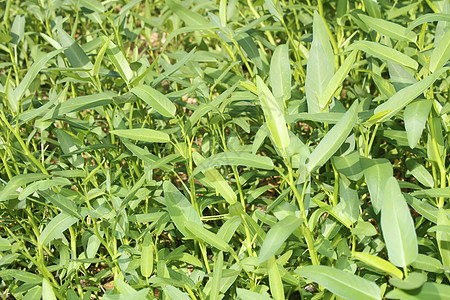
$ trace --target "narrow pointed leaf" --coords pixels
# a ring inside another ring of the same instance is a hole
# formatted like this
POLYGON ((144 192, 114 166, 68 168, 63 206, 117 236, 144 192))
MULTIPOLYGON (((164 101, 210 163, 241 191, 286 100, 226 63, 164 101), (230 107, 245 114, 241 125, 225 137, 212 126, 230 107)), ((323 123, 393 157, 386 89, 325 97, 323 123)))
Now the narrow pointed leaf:
POLYGON ((422 164, 418 161, 414 159, 407 159, 406 161, 406 165, 408 169, 415 178, 422 184, 430 188, 434 187, 434 181, 433 177, 424 166, 423 164, 422 164))
POLYGON ((276 147, 281 151, 288 146, 290 141, 287 127, 283 112, 278 103, 268 88, 260 77, 256 78, 259 100, 260 98, 261 104, 269 130, 276 147))
POLYGON ((202 227, 202 223, 200 217, 195 209, 189 201, 185 197, 172 183, 168 181, 164 181, 163 186, 164 193, 164 197, 166 201, 167 209, 173 222, 177 228, 184 236, 188 237, 192 237, 192 234, 186 229, 185 222, 188 221, 192 222, 202 227))
POLYGON ((356 48, 376 57, 383 60, 391 61, 403 65, 412 69, 418 69, 418 63, 407 55, 400 52, 389 47, 375 42, 365 41, 358 41, 353 44, 347 48, 347 51, 356 48))
MULTIPOLYGON (((191 300, 191 299, 188 294, 185 293, 174 287, 174 286, 169 285, 165 287, 165 291, 168 296, 173 300, 191 300)), ((140 299, 142 299, 141 297, 140 299)))
POLYGON ((197 223, 195 223, 191 221, 186 221, 184 225, 185 225, 186 230, 188 230, 191 234, 191 235, 194 239, 198 239, 205 242, 210 245, 218 249, 219 250, 227 252, 232 252, 233 250, 226 242, 219 238, 219 236, 213 233, 205 228, 201 225, 197 223))
POLYGON ((355 101, 339 122, 330 130, 320 142, 318 146, 314 149, 310 156, 306 166, 309 173, 319 168, 327 161, 328 161, 344 142, 352 130, 357 118, 357 109, 358 105, 357 101, 355 101))
POLYGON ((72 98, 67 100, 62 103, 59 109, 59 114, 63 115, 64 114, 85 110, 107 105, 113 102, 113 97, 117 95, 110 91, 100 93, 83 96, 72 98))
POLYGON ((140 266, 141 274, 146 278, 150 277, 153 271, 153 245, 152 236, 150 232, 147 232, 144 237, 143 243, 142 246, 141 259, 140 266))
POLYGON ((272 57, 270 65, 270 81, 274 97, 276 98, 280 98, 286 101, 291 98, 291 69, 289 59, 289 53, 288 44, 280 45, 275 49, 272 57))
MULTIPOLYGON (((231 187, 225 180, 221 174, 217 170, 213 168, 208 169, 201 171, 211 183, 220 195, 230 204, 236 203, 237 199, 236 194, 231 187)), ((205 160, 202 155, 196 152, 193 152, 193 157, 196 164, 199 165, 205 160)))
POLYGON ((88 56, 77 42, 66 32, 62 29, 59 29, 58 32, 59 39, 62 47, 66 48, 64 52, 72 67, 77 68, 81 68, 91 70, 93 66, 88 56))
POLYGON ((42 299, 51 300, 57 300, 56 296, 53 290, 53 288, 49 281, 45 278, 43 278, 42 281, 42 299))
POLYGON ((403 272, 388 261, 385 260, 378 256, 373 255, 361 252, 353 252, 352 255, 355 258, 376 269, 380 270, 398 278, 403 279, 403 272))
POLYGON ((33 174, 25 174, 17 175, 12 178, 8 182, 4 188, 0 191, 0 201, 3 201, 11 199, 18 196, 20 194, 15 195, 16 191, 18 188, 31 182, 37 181, 49 177, 49 175, 32 173, 33 174))
POLYGON ((383 193, 386 182, 393 174, 393 169, 391 163, 386 159, 375 159, 361 158, 360 161, 361 165, 371 198, 371 202, 373 206, 375 213, 379 213, 381 209, 383 202, 384 198, 383 193))
POLYGON ((258 257, 259 262, 262 263, 266 261, 275 254, 288 237, 302 224, 303 220, 295 216, 287 216, 272 227, 267 234, 260 251, 258 257))
MULTIPOLYGON (((446 231, 441 231, 441 230, 436 233, 436 237, 442 262, 444 267, 444 269, 448 271, 450 267, 450 232, 446 231)), ((440 209, 438 214, 437 223, 438 226, 450 226, 450 220, 446 213, 445 214, 444 210, 440 209)))
POLYGON ((209 25, 209 22, 201 15, 175 2, 175 1, 170 0, 166 2, 166 3, 172 11, 190 27, 195 26, 209 25))
POLYGON ((432 52, 430 60, 430 72, 434 72, 442 67, 446 64, 450 57, 450 31, 447 31, 445 35, 432 52))
POLYGON ((159 143, 166 143, 170 142, 169 135, 163 132, 150 129, 142 128, 137 129, 133 129, 113 130, 109 132, 120 137, 137 140, 146 142, 159 143))
POLYGON ((317 12, 315 11, 313 25, 313 39, 307 63, 307 67, 305 85, 305 89, 309 113, 318 113, 322 112, 320 105, 320 99, 331 79, 334 73, 334 57, 325 27, 321 18, 317 12))
POLYGON ((404 117, 405 127, 409 145, 411 149, 414 149, 418 142, 422 134, 429 113, 433 102, 432 100, 419 99, 409 104, 405 108, 404 113, 404 117))
POLYGON ((11 30, 10 35, 12 39, 11 39, 10 43, 16 46, 22 41, 24 33, 25 23, 25 16, 23 15, 16 15, 16 16, 11 27, 11 30))
POLYGON ((335 294, 346 299, 357 300, 381 299, 381 289, 374 283, 345 271, 326 266, 307 266, 299 269, 296 273, 312 281, 316 282, 335 294))
POLYGON ((326 86, 320 98, 319 103, 320 107, 322 110, 330 103, 333 96, 336 91, 342 84, 352 67, 355 61, 358 50, 353 50, 330 80, 326 86))
POLYGON ((375 18, 362 14, 357 15, 371 28, 382 34, 397 40, 414 42, 418 39, 415 33, 411 31, 406 31, 408 29, 396 23, 377 18, 375 18))
POLYGON ((124 55, 118 46, 117 46, 111 41, 109 41, 108 48, 106 51, 107 55, 114 65, 124 81, 128 83, 132 80, 133 74, 131 69, 124 55))
POLYGON ((432 282, 427 282, 419 289, 410 291, 406 290, 396 289, 391 291, 386 294, 386 297, 389 299, 416 300, 427 300, 431 299, 450 300, 450 286, 444 284, 440 284, 432 282))
POLYGON ((223 268, 224 256, 222 251, 219 251, 218 256, 215 263, 214 268, 212 280, 211 290, 209 299, 212 300, 217 300, 222 299, 219 297, 220 291, 220 284, 222 277, 223 268))
POLYGON ((169 118, 174 117, 176 110, 175 105, 164 95, 155 89, 149 86, 143 85, 134 88, 130 91, 153 108, 162 115, 169 118))
POLYGON ((385 102, 378 106, 377 107, 374 112, 377 113, 384 111, 388 111, 388 113, 378 122, 382 122, 389 119, 420 95, 438 79, 441 74, 445 72, 449 68, 443 68, 426 77, 420 81, 416 83, 402 89, 395 94, 385 102))
POLYGON ((214 167, 229 165, 239 165, 256 168, 269 170, 273 169, 273 162, 269 157, 252 154, 245 152, 221 152, 210 157, 206 159, 201 163, 197 167, 194 171, 192 175, 193 176, 204 170, 214 167))
POLYGON ((427 280, 427 276, 423 273, 416 272, 408 273, 408 277, 407 277, 402 280, 398 278, 393 278, 389 279, 389 283, 394 286, 401 289, 406 290, 411 290, 420 288, 427 280))
POLYGON ((276 261, 274 256, 271 256, 267 262, 268 268, 269 282, 270 292, 274 300, 284 300, 285 298, 284 289, 281 276, 279 271, 277 262, 276 261))
POLYGON ((20 100, 27 90, 35 78, 36 76, 47 63, 49 60, 64 50, 63 48, 56 50, 44 55, 34 62, 28 70, 28 71, 14 91, 13 93, 14 97, 18 100, 20 100))
POLYGON ((388 252, 389 260, 395 265, 401 267, 406 267, 416 259, 418 252, 417 238, 413 221, 407 204, 400 190, 398 183, 394 177, 389 177, 385 184, 383 196, 385 199, 383 202, 381 213, 381 225, 384 238, 388 252))
POLYGON ((54 239, 58 237, 67 229, 72 225, 78 221, 79 219, 64 212, 62 212, 56 216, 49 222, 45 228, 41 233, 39 237, 39 240, 42 245, 46 245, 54 239))

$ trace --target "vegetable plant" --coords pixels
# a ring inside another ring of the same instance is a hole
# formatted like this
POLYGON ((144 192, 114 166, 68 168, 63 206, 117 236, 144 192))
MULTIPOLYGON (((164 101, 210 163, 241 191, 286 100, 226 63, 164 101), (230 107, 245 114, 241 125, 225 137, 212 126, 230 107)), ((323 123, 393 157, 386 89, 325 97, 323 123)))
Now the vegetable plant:
POLYGON ((450 5, 448 1, 396 1, 190 0, 112 0, 6 0, 0 3, 0 287, 2 299, 340 299, 447 299, 450 294, 449 112, 450 5))

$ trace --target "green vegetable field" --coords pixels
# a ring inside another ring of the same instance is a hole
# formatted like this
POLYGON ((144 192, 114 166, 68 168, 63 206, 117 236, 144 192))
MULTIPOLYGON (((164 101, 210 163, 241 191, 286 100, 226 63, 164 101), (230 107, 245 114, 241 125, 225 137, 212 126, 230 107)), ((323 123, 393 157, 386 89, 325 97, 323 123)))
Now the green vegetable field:
POLYGON ((450 0, 39 0, 0 0, 0 299, 206 300, 395 299, 450 300, 450 99, 450 0))

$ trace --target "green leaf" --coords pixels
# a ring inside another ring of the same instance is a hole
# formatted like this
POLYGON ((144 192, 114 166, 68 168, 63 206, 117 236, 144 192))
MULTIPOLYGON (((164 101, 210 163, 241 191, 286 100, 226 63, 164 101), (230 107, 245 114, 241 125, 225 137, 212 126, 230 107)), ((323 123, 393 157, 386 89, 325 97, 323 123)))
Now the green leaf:
POLYGON ((16 15, 16 16, 11 26, 11 30, 10 34, 11 38, 10 43, 16 46, 22 41, 24 33, 25 23, 25 15, 16 15))
POLYGON ((238 227, 241 224, 242 220, 239 216, 232 216, 234 217, 229 218, 220 228, 217 234, 223 240, 228 243, 230 241, 238 227))
POLYGON ((396 289, 391 291, 386 294, 387 299, 417 300, 427 300, 431 299, 450 300, 450 286, 436 283, 432 282, 425 282, 421 288, 414 290, 410 290, 404 291, 400 289, 396 289))
POLYGON ((361 167, 360 160, 360 155, 358 151, 354 151, 345 156, 335 156, 332 158, 334 165, 337 170, 348 178, 355 181, 359 180, 363 175, 363 171, 361 167))
POLYGON ((56 296, 53 290, 53 288, 49 281, 45 278, 43 278, 42 281, 42 299, 51 300, 57 300, 56 296))
POLYGON ((79 4, 84 7, 95 12, 102 13, 105 11, 105 7, 101 4, 103 3, 98 2, 98 0, 79 0, 79 4))
POLYGON ((389 283, 394 286, 401 289, 406 290, 410 290, 419 288, 427 281, 427 277, 425 274, 416 272, 412 272, 403 280, 402 280, 398 278, 393 278, 389 279, 389 283))
POLYGON ((33 63, 20 83, 16 88, 13 93, 14 97, 18 100, 21 99, 35 78, 36 76, 47 63, 49 60, 64 50, 63 48, 56 50, 49 53, 40 57, 40 58, 33 63))
POLYGON ((42 245, 46 245, 54 239, 59 237, 62 233, 72 225, 78 221, 79 219, 64 212, 62 212, 56 216, 49 222, 45 228, 41 233, 39 237, 39 240, 42 245))
POLYGON ((185 293, 179 290, 173 286, 169 285, 167 285, 164 290, 165 290, 166 294, 173 300, 191 300, 191 299, 188 294, 185 293))
POLYGON ((11 246, 10 242, 7 239, 0 237, 0 251, 6 251, 10 250, 11 246))
POLYGON ((418 68, 418 63, 407 55, 400 52, 389 47, 375 42, 365 41, 358 41, 347 47, 346 51, 352 50, 356 48, 380 59, 394 62, 405 66, 415 70, 418 68))
POLYGON ((186 221, 184 224, 186 229, 191 233, 191 237, 198 240, 203 241, 219 250, 229 252, 233 252, 233 249, 224 241, 217 235, 204 228, 203 226, 197 223, 190 221, 186 221))
POLYGON ((318 113, 322 112, 320 105, 320 99, 331 79, 334 73, 335 66, 334 61, 334 55, 330 44, 325 26, 319 14, 315 10, 313 21, 313 39, 307 63, 307 67, 305 83, 305 89, 309 113, 318 113))
POLYGON ((188 237, 192 237, 192 236, 185 226, 185 221, 190 221, 195 223, 200 226, 202 226, 202 221, 201 223, 200 217, 195 209, 192 205, 176 187, 172 183, 168 181, 164 181, 163 185, 164 195, 166 202, 167 209, 173 222, 177 228, 184 236, 188 237))
POLYGON ((72 183, 67 178, 57 177, 54 178, 50 180, 44 180, 33 182, 33 183, 29 185, 20 192, 18 199, 21 200, 25 199, 27 197, 37 191, 43 191, 47 190, 52 187, 57 186, 64 186, 69 185, 72 183))
POLYGON ((263 65, 260 54, 256 45, 253 39, 246 33, 241 33, 235 37, 238 44, 243 50, 249 59, 249 61, 253 63, 257 68, 261 70, 263 67, 263 65))
POLYGON ((433 102, 432 100, 419 99, 409 104, 405 107, 404 114, 404 118, 406 133, 407 133, 408 143, 411 149, 415 147, 419 141, 423 131, 429 113, 433 102))
POLYGON ((202 163, 200 163, 194 171, 191 176, 195 176, 198 173, 213 167, 228 165, 240 165, 262 169, 270 170, 273 169, 273 162, 269 157, 257 155, 245 152, 222 152, 205 159, 202 163))
POLYGON ((417 82, 417 80, 406 70, 403 67, 396 63, 388 61, 388 65, 389 75, 396 91, 398 91, 408 86, 417 82))
POLYGON ((264 113, 267 124, 272 138, 276 147, 283 153, 285 148, 288 147, 290 141, 287 127, 282 108, 279 105, 279 104, 261 78, 258 75, 256 79, 258 94, 264 113))
MULTIPOLYGON (((450 232, 440 230, 436 232, 436 238, 440 253, 442 262, 447 272, 450 265, 450 232)), ((443 226, 450 226, 450 220, 446 213, 443 209, 439 209, 439 211, 437 221, 437 225, 442 227, 443 226)), ((449 190, 450 192, 450 188, 448 188, 449 190)))
POLYGON ((268 267, 269 282, 270 290, 272 297, 276 300, 284 300, 285 298, 283 285, 282 280, 277 263, 274 256, 273 256, 269 258, 267 263, 268 267))
POLYGON ((152 81, 151 85, 154 87, 161 83, 164 80, 176 72, 192 58, 195 53, 196 48, 194 48, 187 54, 183 56, 183 58, 173 65, 169 65, 168 67, 165 67, 165 72, 161 74, 155 79, 152 81))
POLYGON ((9 269, 5 269, 7 270, 1 270, 0 273, 0 277, 2 278, 5 276, 10 276, 25 283, 30 284, 41 283, 43 278, 40 276, 36 275, 36 274, 21 270, 9 269))
POLYGON ((220 283, 222 278, 223 266, 224 257, 222 251, 219 251, 218 255, 216 259, 214 267, 212 280, 211 291, 209 295, 209 299, 212 300, 218 300, 222 298, 220 296, 219 298, 220 290, 220 283))
POLYGON ((414 223, 405 200, 400 190, 400 188, 395 178, 391 176, 385 183, 383 196, 386 200, 383 203, 381 211, 381 224, 383 236, 388 252, 389 260, 395 265, 401 267, 406 267, 416 259, 418 252, 417 238, 415 230, 414 223))
POLYGON ((141 273, 144 277, 149 278, 153 272, 153 247, 152 234, 149 232, 147 232, 144 237, 142 247, 141 256, 140 267, 141 273))
POLYGON ((133 76, 132 70, 131 69, 123 53, 119 47, 115 45, 112 41, 109 41, 108 48, 106 52, 109 58, 114 65, 124 81, 128 83, 132 80, 133 76))
POLYGON ((47 178, 50 176, 48 175, 47 175, 39 173, 31 173, 29 174, 25 174, 17 175, 12 178, 8 182, 4 188, 0 192, 0 201, 3 201, 16 198, 19 194, 15 191, 20 187, 32 182, 47 178))
POLYGON ((411 265, 413 268, 422 270, 435 273, 440 273, 444 272, 442 263, 437 259, 433 257, 419 253, 416 259, 411 265))
POLYGON ((60 194, 55 193, 50 190, 44 190, 39 192, 39 194, 43 196, 44 198, 57 207, 62 211, 72 216, 77 218, 82 219, 81 215, 80 214, 77 210, 77 205, 72 201, 66 197, 60 194))
POLYGON ((430 59, 430 72, 434 72, 442 67, 446 64, 450 57, 450 31, 447 31, 445 35, 442 38, 442 39, 435 48, 432 53, 430 59))
MULTIPOLYGON (((236 203, 237 199, 236 194, 228 183, 217 170, 213 168, 209 168, 202 171, 202 172, 221 196, 230 204, 236 203)), ((194 160, 197 165, 201 164, 205 160, 202 155, 197 152, 193 152, 192 155, 194 160)))
POLYGON ((406 200, 408 204, 414 208, 414 210, 423 216, 430 221, 436 224, 437 224, 438 209, 434 206, 426 202, 421 201, 414 197, 408 194, 404 194, 406 200))
POLYGON ((237 288, 236 290, 238 299, 243 300, 251 299, 256 300, 271 300, 271 298, 267 295, 261 294, 248 290, 240 288, 237 288))
MULTIPOLYGON (((104 56, 108 48, 109 44, 109 43, 113 37, 113 35, 110 35, 109 37, 103 45, 99 52, 98 52, 94 65, 92 74, 94 77, 98 76, 100 69, 101 64, 104 56)), ((84 0, 86 1, 88 0, 84 0)))
POLYGON ((170 0, 166 2, 167 6, 181 19, 190 27, 200 27, 203 25, 209 25, 209 22, 201 15, 181 5, 174 1, 170 0))
POLYGON ((349 179, 344 176, 339 176, 339 189, 340 203, 334 208, 338 209, 353 223, 357 221, 359 216, 360 206, 358 194, 357 190, 351 187, 350 188, 351 183, 349 179))
POLYGON ((281 246, 286 240, 302 223, 304 220, 295 216, 288 216, 278 222, 271 228, 267 234, 260 251, 258 257, 259 263, 262 263, 266 261, 276 253, 281 246))
POLYGON ((411 31, 406 31, 408 29, 396 23, 384 20, 379 18, 375 18, 362 14, 358 14, 362 21, 363 21, 371 28, 384 35, 397 40, 404 41, 408 41, 414 43, 416 42, 417 38, 416 34, 411 31))
POLYGON ((419 161, 415 159, 410 158, 406 160, 406 165, 408 169, 415 178, 422 184, 428 187, 432 188, 434 185, 434 180, 432 176, 424 166, 419 161))
POLYGON ((381 299, 381 289, 374 283, 345 271, 326 266, 306 266, 300 268, 296 273, 312 281, 316 282, 335 294, 341 297, 352 300, 365 299, 381 299))
POLYGON ((163 132, 145 128, 133 129, 113 130, 109 132, 112 134, 114 134, 120 137, 137 140, 146 142, 157 143, 169 143, 170 139, 169 135, 163 132))
POLYGON ((113 102, 113 97, 117 95, 110 91, 100 93, 72 98, 67 100, 62 103, 59 109, 59 114, 63 115, 64 114, 81 111, 98 107, 105 106, 113 102))
POLYGON ((388 111, 388 113, 378 122, 382 122, 389 119, 393 116, 412 101, 421 94, 438 79, 441 74, 445 72, 449 68, 443 68, 426 77, 420 81, 407 87, 406 87, 399 91, 390 98, 387 101, 376 107, 374 113, 380 113, 378 112, 388 111))
POLYGON ((375 213, 379 213, 383 205, 384 199, 383 193, 387 181, 393 174, 393 169, 391 163, 386 159, 375 159, 361 158, 360 161, 369 191, 372 203, 375 213))
POLYGON ((345 60, 337 71, 329 81, 324 90, 320 96, 319 101, 320 108, 323 110, 326 108, 331 101, 333 96, 336 91, 342 84, 349 72, 353 66, 356 59, 356 56, 358 52, 357 50, 353 50, 350 54, 345 60))
POLYGON ((277 46, 272 56, 270 64, 270 82, 272 89, 274 97, 282 99, 285 101, 291 99, 291 70, 289 58, 289 50, 287 44, 277 46))
MULTIPOLYGON (((25 300, 41 300, 42 298, 42 287, 40 286, 36 286, 32 288, 31 288, 22 299, 25 300)), ((70 298, 69 298, 66 300, 74 300, 70 298)), ((78 298, 75 299, 78 300, 78 298)))
POLYGON ((432 22, 441 21, 450 22, 450 15, 445 13, 427 13, 429 14, 424 14, 418 17, 410 23, 407 29, 410 30, 414 29, 416 27, 421 25, 425 23, 432 22))
POLYGON ((311 154, 307 163, 306 166, 309 173, 319 168, 332 157, 333 154, 339 149, 346 139, 352 130, 357 118, 357 113, 358 103, 359 102, 355 101, 339 122, 328 132, 311 154))
POLYGON ((176 108, 174 104, 164 95, 155 89, 149 86, 140 85, 140 86, 134 88, 129 92, 131 92, 144 101, 162 115, 169 118, 173 118, 175 114, 176 108))
POLYGON ((380 270, 391 275, 401 279, 403 278, 403 274, 402 271, 397 268, 391 263, 390 262, 383 259, 381 257, 361 252, 353 252, 351 256, 376 269, 380 270))
POLYGON ((77 42, 66 32, 62 29, 58 29, 58 34, 61 46, 65 48, 64 52, 72 67, 85 69, 89 71, 93 68, 93 66, 88 56, 77 42))
POLYGON ((219 7, 219 15, 222 27, 226 27, 227 25, 227 0, 220 0, 219 7))

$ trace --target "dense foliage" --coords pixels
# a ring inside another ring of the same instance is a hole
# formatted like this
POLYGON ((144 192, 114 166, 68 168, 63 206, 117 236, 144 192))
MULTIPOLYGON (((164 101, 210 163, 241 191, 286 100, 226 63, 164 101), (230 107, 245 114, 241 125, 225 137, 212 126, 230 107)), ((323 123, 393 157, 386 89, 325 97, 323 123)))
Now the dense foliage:
POLYGON ((0 290, 2 299, 255 299, 450 299, 450 204, 448 138, 450 126, 449 78, 450 36, 450 5, 448 1, 338 0, 334 1, 254 0, 168 0, 2 0, 0 4, 0 290))

